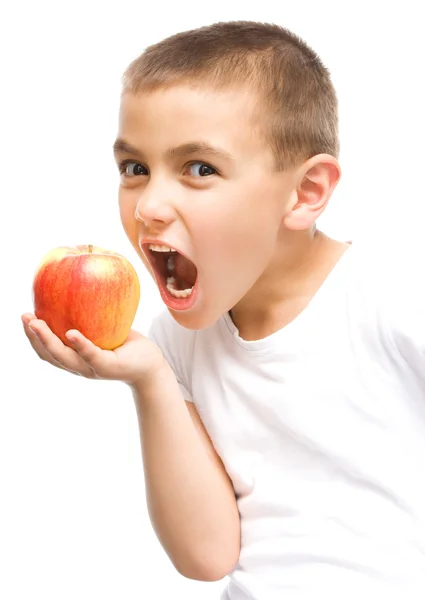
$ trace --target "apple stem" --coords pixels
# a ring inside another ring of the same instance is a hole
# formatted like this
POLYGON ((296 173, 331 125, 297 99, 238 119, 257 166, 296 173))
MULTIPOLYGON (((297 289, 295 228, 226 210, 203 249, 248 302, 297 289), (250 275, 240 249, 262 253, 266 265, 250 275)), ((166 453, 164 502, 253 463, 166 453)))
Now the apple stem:
POLYGON ((88 252, 91 253, 92 253, 93 247, 94 246, 89 244, 88 247, 88 252))

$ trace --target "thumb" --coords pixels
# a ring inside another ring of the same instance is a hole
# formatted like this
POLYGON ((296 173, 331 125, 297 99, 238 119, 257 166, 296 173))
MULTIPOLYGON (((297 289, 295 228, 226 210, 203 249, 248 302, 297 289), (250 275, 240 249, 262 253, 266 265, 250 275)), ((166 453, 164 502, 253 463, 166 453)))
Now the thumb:
POLYGON ((71 343, 73 347, 85 362, 98 374, 98 370, 102 370, 102 366, 104 363, 104 351, 89 340, 77 330, 70 330, 64 334, 71 343))

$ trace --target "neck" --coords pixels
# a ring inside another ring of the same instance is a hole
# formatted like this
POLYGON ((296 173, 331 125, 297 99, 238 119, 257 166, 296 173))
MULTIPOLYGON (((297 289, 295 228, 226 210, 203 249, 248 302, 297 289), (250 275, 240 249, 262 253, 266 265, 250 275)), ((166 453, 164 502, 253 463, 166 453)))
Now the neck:
POLYGON ((286 235, 285 244, 281 244, 264 273, 248 293, 231 311, 231 317, 239 331, 239 335, 246 340, 257 340, 270 335, 296 318, 307 305, 326 279, 349 245, 332 239, 321 232, 316 230, 312 232, 297 232, 290 236, 286 235))

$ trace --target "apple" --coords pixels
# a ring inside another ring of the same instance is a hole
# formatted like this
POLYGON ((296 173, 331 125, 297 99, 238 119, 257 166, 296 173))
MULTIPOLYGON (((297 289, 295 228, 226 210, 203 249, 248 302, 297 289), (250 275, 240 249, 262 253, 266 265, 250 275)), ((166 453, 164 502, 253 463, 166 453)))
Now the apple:
POLYGON ((72 346, 64 334, 71 329, 76 329, 100 348, 112 350, 121 345, 129 334, 140 300, 140 285, 136 271, 129 261, 120 254, 92 245, 81 245, 73 247, 57 247, 46 254, 37 268, 33 283, 34 312, 37 318, 44 320, 52 331, 68 346, 72 346))

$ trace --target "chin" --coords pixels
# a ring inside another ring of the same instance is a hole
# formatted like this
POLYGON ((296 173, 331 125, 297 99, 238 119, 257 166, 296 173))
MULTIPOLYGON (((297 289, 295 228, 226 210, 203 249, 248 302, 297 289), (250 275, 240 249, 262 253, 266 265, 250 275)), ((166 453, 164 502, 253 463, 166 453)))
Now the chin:
POLYGON ((168 307, 168 309, 173 318, 183 327, 190 330, 204 330, 214 325, 220 318, 225 311, 220 313, 216 310, 210 311, 199 308, 192 310, 184 311, 174 310, 168 307))

